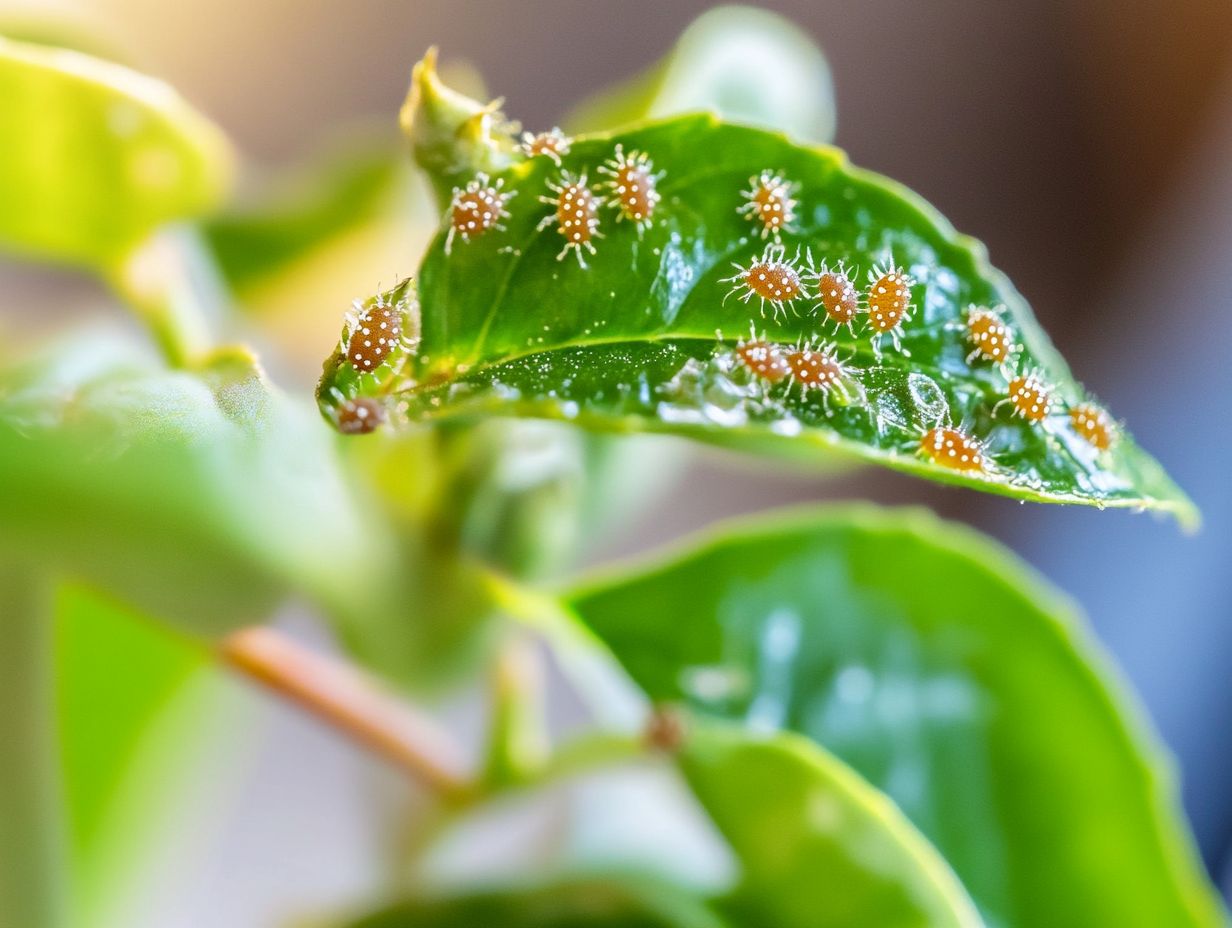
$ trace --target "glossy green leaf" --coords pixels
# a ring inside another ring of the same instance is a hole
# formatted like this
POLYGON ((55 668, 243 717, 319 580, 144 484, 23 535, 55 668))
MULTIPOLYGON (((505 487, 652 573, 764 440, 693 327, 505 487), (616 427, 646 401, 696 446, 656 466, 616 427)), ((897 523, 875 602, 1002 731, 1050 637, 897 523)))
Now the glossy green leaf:
POLYGON ((572 132, 603 131, 638 121, 709 109, 729 121, 785 131, 801 139, 825 143, 833 138, 835 123, 834 95, 829 69, 821 50, 794 23, 772 12, 747 6, 725 6, 705 12, 686 28, 667 57, 622 85, 605 90, 580 104, 564 122, 572 132))
POLYGON ((647 153, 663 176, 655 222, 641 233, 605 206, 600 213, 601 238, 586 268, 562 252, 562 235, 538 225, 553 209, 539 200, 559 173, 549 159, 523 160, 486 109, 449 94, 421 64, 409 108, 411 140, 442 193, 479 170, 499 171, 512 198, 505 228, 447 246, 441 234, 418 269, 423 336, 415 353, 374 373, 357 374, 339 350, 327 363, 323 382, 343 395, 377 394, 412 421, 493 415, 562 418, 596 429, 668 432, 750 450, 818 460, 839 452, 926 477, 1031 500, 1167 510, 1192 520, 1193 505, 1123 430, 1111 449, 1100 453, 1076 433, 1064 409, 1088 401, 1010 283, 988 265, 983 247, 956 232, 912 192, 853 166, 835 149, 797 145, 776 134, 694 115, 575 141, 563 167, 594 180, 616 147, 647 153), (739 207, 750 176, 770 168, 799 185, 796 230, 783 237, 788 254, 855 266, 860 286, 873 266, 893 259, 912 276, 915 313, 905 327, 900 352, 887 339, 878 357, 862 316, 853 335, 826 322, 804 300, 795 313, 763 313, 730 282, 735 261, 747 268, 765 245, 739 207), (1022 350, 1014 363, 1020 370, 1037 369, 1052 386, 1056 409, 1044 424, 1031 424, 998 403, 1007 394, 1007 375, 992 364, 970 361, 964 313, 971 304, 1000 307, 1022 350), (783 346, 815 336, 833 337, 848 367, 844 393, 825 397, 785 381, 768 387, 735 359, 734 348, 750 329, 783 346), (939 422, 961 428, 984 443, 988 463, 980 472, 941 466, 922 454, 922 437, 939 422))
POLYGON ((296 589, 337 611, 362 610, 382 593, 375 578, 389 574, 382 521, 359 505, 338 464, 334 438, 311 411, 271 387, 251 357, 241 350, 224 351, 197 372, 164 370, 142 349, 111 332, 86 332, 38 351, 0 376, 0 548, 15 558, 31 559, 99 585, 146 611, 198 632, 215 633, 259 620, 286 591, 296 589))
POLYGON ((640 880, 590 877, 573 879, 543 886, 492 891, 461 896, 411 901, 352 923, 349 928, 530 928, 726 928, 726 924, 698 901, 666 886, 640 880))
POLYGON ((570 595, 575 609, 655 700, 686 700, 704 713, 742 720, 757 730, 784 728, 808 734, 889 794, 950 862, 990 924, 1023 926, 1211 926, 1225 924, 1182 823, 1169 770, 1153 738, 1069 605, 988 540, 928 516, 854 508, 779 517, 734 528, 660 566, 605 580, 570 595))
POLYGON ((230 151, 220 132, 164 84, 121 66, 66 49, 25 44, 0 37, 0 204, 0 247, 34 257, 81 264, 109 272, 156 227, 169 221, 203 214, 217 204, 228 186, 230 151))
POLYGON ((804 739, 793 735, 758 736, 736 729, 706 727, 690 734, 677 759, 688 783, 734 851, 743 872, 736 888, 718 904, 734 925, 785 928, 907 928, 912 925, 933 928, 974 928, 983 924, 969 898, 947 864, 892 804, 844 765, 804 739))

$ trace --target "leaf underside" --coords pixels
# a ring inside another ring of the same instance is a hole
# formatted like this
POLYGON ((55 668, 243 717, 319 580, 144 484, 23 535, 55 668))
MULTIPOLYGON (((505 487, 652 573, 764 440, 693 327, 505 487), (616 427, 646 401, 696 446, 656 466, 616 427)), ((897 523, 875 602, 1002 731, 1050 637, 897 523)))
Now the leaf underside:
MULTIPOLYGON (((1076 433, 1065 410, 1089 401, 1008 280, 988 265, 982 245, 956 233, 942 217, 907 189, 850 165, 838 149, 794 144, 780 134, 720 122, 710 115, 691 115, 574 141, 562 167, 595 183, 618 145, 651 157, 662 197, 651 224, 640 230, 609 204, 599 209, 601 235, 584 268, 570 254, 558 259, 564 241, 554 225, 538 228, 554 207, 539 200, 562 172, 548 158, 514 160, 501 177, 510 198, 504 227, 446 246, 447 223, 421 264, 418 281, 422 337, 413 351, 398 354, 379 372, 360 376, 338 351, 326 364, 322 395, 327 408, 340 396, 381 395, 396 416, 411 421, 490 415, 561 418, 595 429, 679 434, 753 451, 816 459, 837 451, 927 477, 1024 499, 1172 511, 1184 521, 1196 518, 1191 502, 1120 428, 1111 449, 1101 452, 1076 433), (773 170, 797 186, 796 220, 781 240, 786 256, 816 267, 843 263, 862 292, 874 267, 896 263, 913 278, 913 313, 903 327, 900 351, 883 335, 876 353, 866 313, 857 317, 854 334, 828 321, 813 297, 776 313, 727 280, 763 253, 760 225, 738 212, 751 176, 773 170), (832 341, 848 367, 847 399, 785 382, 769 386, 741 365, 732 352, 751 327, 772 343, 790 347, 806 339, 832 341), (1008 370, 971 355, 964 319, 972 305, 998 309, 1021 348, 1008 370), (989 464, 981 474, 946 468, 920 454, 921 437, 937 424, 956 426, 983 443, 989 464), (1044 423, 1029 423, 1003 404, 1010 376, 1036 370, 1052 388, 1055 409, 1044 423)), ((436 173, 437 186, 466 183, 470 175, 436 173)))

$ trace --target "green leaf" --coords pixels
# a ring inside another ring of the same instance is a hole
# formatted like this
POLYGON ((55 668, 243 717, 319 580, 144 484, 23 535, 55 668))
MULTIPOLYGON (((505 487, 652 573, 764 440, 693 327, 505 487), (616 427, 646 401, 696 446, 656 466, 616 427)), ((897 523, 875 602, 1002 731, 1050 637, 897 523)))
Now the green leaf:
POLYGON ((973 928, 982 924, 973 904, 942 858, 890 802, 845 766, 800 736, 757 737, 736 729, 710 727, 691 733, 677 760, 688 783, 734 851, 743 871, 737 887, 719 905, 735 925, 786 928, 904 928, 916 926, 973 928))
POLYGON ((123 923, 115 915, 149 892, 150 869, 185 823, 185 795, 194 782, 217 776, 209 761, 224 727, 228 746, 234 746, 244 727, 226 693, 226 678, 214 668, 209 651, 84 588, 64 586, 57 595, 55 623, 56 702, 72 866, 71 924, 92 925, 123 923))
POLYGON ((743 6, 726 6, 711 10, 696 19, 680 36, 670 53, 655 65, 621 85, 603 91, 580 104, 564 122, 574 132, 601 131, 650 118, 657 118, 708 109, 730 121, 785 131, 801 139, 819 142, 832 140, 835 124, 833 88, 829 69, 820 49, 792 22, 769 11, 743 6))
POLYGON ((926 515, 848 508, 775 518, 739 526, 656 567, 612 578, 570 594, 573 607, 655 700, 686 700, 704 713, 742 720, 758 730, 784 728, 808 734, 890 795, 952 865, 990 923, 1029 926, 1209 926, 1225 924, 1181 820, 1170 772, 1152 735, 1068 604, 989 540, 926 515))
POLYGON ((281 177, 259 200, 208 219, 203 226, 206 241, 218 262, 220 272, 235 292, 247 298, 256 288, 317 254, 324 246, 366 226, 380 223, 409 201, 405 190, 408 172, 393 138, 351 139, 346 146, 326 151, 288 177, 281 177))
POLYGON ((220 132, 164 84, 126 68, 73 51, 0 40, 0 161, 0 247, 33 257, 84 265, 109 272, 156 228, 169 221, 203 214, 219 202, 228 186, 230 151, 220 132))
POLYGON ((983 247, 961 235, 914 193, 851 165, 834 149, 796 145, 776 134, 694 115, 575 141, 563 167, 592 178, 617 147, 647 153, 663 176, 656 222, 641 234, 603 207, 597 251, 582 268, 569 254, 557 261, 563 238, 554 228, 536 229, 552 208, 538 201, 559 172, 546 157, 523 161, 478 104, 415 102, 446 97, 425 64, 418 68, 410 128, 439 191, 469 180, 476 169, 499 170, 510 199, 506 229, 455 242, 449 255, 440 234, 418 270, 423 337, 411 357, 373 373, 357 374, 339 350, 327 363, 324 381, 343 395, 379 395, 412 421, 496 415, 560 418, 602 430, 667 432, 749 450, 819 461, 837 452, 929 478, 1030 500, 1165 510, 1192 522, 1196 511, 1185 496, 1123 430, 1110 450, 1100 452, 1076 432, 1065 410, 1089 401, 1008 281, 988 265, 983 247), (893 259, 917 281, 911 291, 916 308, 897 351, 887 340, 879 358, 862 316, 853 336, 801 305, 802 314, 759 312, 756 304, 729 297, 733 261, 748 267, 764 247, 748 218, 737 212, 750 177, 768 168, 800 185, 797 230, 783 237, 787 251, 856 267, 861 287, 870 268, 893 259), (815 336, 833 337, 848 368, 844 392, 825 397, 785 381, 768 387, 736 359, 735 347, 752 325, 765 338, 784 347, 815 336), (1045 423, 1030 423, 999 403, 1007 394, 1008 376, 989 362, 971 361, 964 319, 971 304, 1000 308, 1022 350, 1013 363, 1020 371, 1037 370, 1051 385, 1056 407, 1045 423), (923 456, 923 437, 938 423, 956 426, 985 444, 986 466, 980 471, 950 468, 923 456))
POLYGON ((587 877, 571 879, 543 886, 490 891, 470 895, 411 901, 352 923, 350 928, 566 928, 724 928, 724 923, 701 903, 670 887, 643 880, 587 877))
POLYGON ((206 661, 208 654, 164 633, 144 627, 124 609, 82 589, 67 588, 59 593, 56 614, 57 705, 65 742, 64 766, 76 854, 90 858, 103 831, 108 803, 122 777, 125 763, 142 731, 177 688, 206 661))
POLYGON ((136 607, 199 633, 214 634, 259 620, 292 588, 331 609, 363 611, 384 594, 378 579, 390 574, 383 521, 360 505, 341 471, 333 437, 312 412, 271 387, 251 357, 239 349, 221 352, 195 373, 165 370, 127 340, 105 331, 89 331, 53 344, 0 375, 0 549, 16 558, 31 559, 112 591, 136 607))

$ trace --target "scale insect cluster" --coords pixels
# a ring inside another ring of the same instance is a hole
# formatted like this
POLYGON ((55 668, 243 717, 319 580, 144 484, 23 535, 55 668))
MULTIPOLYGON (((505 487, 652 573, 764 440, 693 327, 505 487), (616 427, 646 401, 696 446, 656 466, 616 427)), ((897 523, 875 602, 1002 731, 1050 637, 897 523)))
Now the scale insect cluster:
MULTIPOLYGON (((803 242, 790 253, 783 237, 798 234, 802 186, 778 169, 767 168, 752 174, 745 189, 732 189, 732 207, 760 239, 772 239, 720 281, 729 285, 724 301, 736 295, 743 304, 755 302, 763 319, 768 308, 776 321, 805 312, 818 318, 818 329, 793 343, 778 343, 754 331, 736 345, 732 358, 767 390, 783 384, 804 394, 846 395, 849 383, 864 393, 857 371, 838 358, 836 344, 816 341, 823 325, 855 337, 861 327, 870 339, 873 356, 880 359, 887 342, 906 357, 902 340, 915 315, 917 279, 885 248, 867 270, 850 263, 850 256, 823 255, 818 263, 803 242)), ((556 128, 540 134, 523 133, 519 150, 528 159, 548 158, 561 168, 538 199, 552 209, 537 223, 540 231, 552 228, 564 240, 556 260, 564 260, 572 250, 582 270, 587 268, 586 255, 597 255, 602 210, 611 207, 616 221, 633 224, 639 238, 659 222, 667 206, 659 187, 667 173, 656 169, 652 153, 616 143, 604 161, 588 167, 602 179, 592 187, 585 164, 577 164, 572 139, 556 128)), ((1003 378, 1000 387, 989 385, 993 416, 1003 407, 1025 425, 1053 429, 1064 417, 1073 433, 1102 453, 1115 442, 1118 429, 1104 410, 1090 402, 1067 406, 1039 370, 1017 370, 1016 360, 1023 350, 1005 306, 970 303, 958 319, 942 328, 959 332, 965 361, 973 370, 988 365, 1003 378)), ((452 193, 444 249, 504 230, 515 191, 505 189, 505 179, 479 174, 452 193)), ((388 306, 370 307, 348 333, 347 358, 361 374, 380 367, 401 339, 400 316, 388 306)), ((939 424, 918 439, 917 453, 941 467, 971 474, 987 474, 990 460, 981 440, 961 429, 939 424)), ((357 409, 348 409, 347 429, 369 422, 357 409)))

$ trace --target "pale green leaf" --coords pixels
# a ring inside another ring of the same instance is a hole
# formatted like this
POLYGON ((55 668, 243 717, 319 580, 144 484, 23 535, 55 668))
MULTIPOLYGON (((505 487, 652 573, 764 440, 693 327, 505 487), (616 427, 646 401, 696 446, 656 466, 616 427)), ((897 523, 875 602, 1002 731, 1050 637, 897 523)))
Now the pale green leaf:
POLYGON ((124 67, 71 50, 33 45, 0 38, 0 199, 0 247, 32 257, 84 265, 109 272, 157 227, 173 220, 197 216, 214 208, 228 189, 231 151, 217 128, 188 105, 167 85, 124 67))

